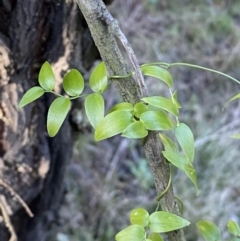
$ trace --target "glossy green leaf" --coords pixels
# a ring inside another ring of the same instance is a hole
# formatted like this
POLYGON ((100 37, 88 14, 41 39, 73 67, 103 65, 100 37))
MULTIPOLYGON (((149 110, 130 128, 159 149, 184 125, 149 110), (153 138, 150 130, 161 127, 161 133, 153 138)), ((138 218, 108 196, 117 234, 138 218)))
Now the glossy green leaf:
POLYGON ((226 102, 223 108, 224 109, 225 109, 227 105, 231 102, 240 98, 240 93, 236 94, 238 95, 233 96, 230 100, 226 102))
POLYGON ((193 166, 189 161, 187 157, 175 152, 171 151, 163 151, 162 153, 166 159, 170 162, 175 166, 184 171, 185 173, 189 178, 195 186, 197 195, 198 195, 197 177, 196 171, 195 170, 193 166))
POLYGON ((221 234, 219 228, 213 223, 209 221, 203 220, 202 220, 198 222, 197 223, 196 225, 200 233, 204 238, 207 241, 220 241, 221 239, 221 234))
POLYGON ((117 234, 115 237, 116 241, 143 241, 145 235, 145 231, 143 227, 139 225, 132 225, 130 226, 129 226, 118 233, 117 234))
POLYGON ((143 75, 151 76, 161 80, 165 83, 166 83, 169 88, 171 88, 173 84, 173 80, 171 74, 165 69, 158 66, 152 65, 148 65, 144 66, 141 66, 141 68, 143 75))
POLYGON ((144 125, 147 130, 169 130, 174 128, 175 127, 175 123, 173 121, 168 115, 166 112, 162 111, 146 111, 148 112, 144 112, 140 117, 141 122, 142 121, 144 125))
POLYGON ((149 214, 146 209, 141 208, 137 208, 133 210, 132 210, 130 214, 130 220, 131 224, 134 224, 139 225, 143 227, 146 227, 148 225, 149 221, 149 214))
POLYGON ((182 149, 186 156, 189 160, 192 163, 194 160, 195 149, 194 146, 194 138, 193 134, 191 130, 186 124, 182 123, 180 123, 175 129, 175 135, 182 149))
POLYGON ((240 134, 234 134, 236 135, 232 135, 231 138, 240 139, 240 134))
POLYGON ((82 92, 84 88, 84 80, 81 74, 78 70, 74 69, 73 69, 66 73, 63 79, 63 88, 68 95, 71 96, 79 96, 82 92))
POLYGON ((147 136, 148 134, 148 132, 141 121, 137 121, 132 123, 122 132, 122 136, 124 137, 131 138, 142 138, 147 136))
POLYGON ((139 102, 135 104, 134 109, 134 116, 136 116, 138 118, 145 112, 149 110, 149 106, 142 102, 139 102))
POLYGON ((91 74, 89 81, 89 85, 91 89, 95 92, 99 93, 103 93, 107 88, 108 83, 107 72, 106 66, 104 62, 101 62, 101 63, 97 65, 91 74))
POLYGON ((123 102, 119 103, 113 106, 108 112, 109 113, 116 111, 121 110, 132 112, 133 110, 133 105, 131 103, 127 102, 123 102))
POLYGON ((50 137, 54 137, 58 132, 69 111, 71 106, 71 102, 68 98, 62 97, 57 97, 52 103, 49 108, 47 118, 47 130, 50 137))
POLYGON ((103 118, 100 122, 96 128, 95 133, 95 140, 98 141, 114 136, 124 131, 127 127, 129 125, 134 122, 133 121, 132 115, 130 112, 126 111, 114 111, 103 118))
POLYGON ((228 222, 227 228, 228 226, 228 231, 235 236, 240 236, 240 228, 239 226, 235 221, 231 220, 228 222))
POLYGON ((39 73, 38 80, 41 87, 45 90, 49 91, 53 90, 55 83, 55 78, 50 64, 46 61, 42 66, 39 73))
POLYGON ((30 103, 39 98, 44 94, 44 90, 40 87, 39 86, 35 86, 35 87, 30 88, 23 96, 20 101, 19 106, 19 108, 21 108, 30 103))
POLYGON ((175 91, 172 96, 173 98, 173 102, 176 106, 177 108, 181 108, 181 105, 178 100, 177 91, 175 91))
POLYGON ((93 93, 93 94, 88 95, 85 100, 85 108, 86 114, 90 123, 93 126, 94 130, 99 123, 104 117, 104 112, 105 108, 103 96, 97 93, 93 93))
POLYGON ((170 138, 165 135, 160 133, 159 135, 162 142, 164 146, 165 151, 170 151, 174 152, 179 153, 179 151, 176 145, 170 138))
POLYGON ((148 237, 149 240, 154 241, 164 241, 162 237, 159 233, 151 233, 148 237))
POLYGON ((157 107, 161 109, 163 109, 171 113, 176 116, 178 116, 178 110, 177 106, 173 103, 171 99, 169 99, 159 96, 152 96, 150 97, 146 97, 142 99, 145 102, 153 106, 157 107))
POLYGON ((158 233, 162 233, 171 231, 179 229, 189 225, 190 223, 190 222, 182 218, 181 217, 171 213, 162 211, 158 211, 151 214, 149 218, 149 227, 152 232, 158 233))

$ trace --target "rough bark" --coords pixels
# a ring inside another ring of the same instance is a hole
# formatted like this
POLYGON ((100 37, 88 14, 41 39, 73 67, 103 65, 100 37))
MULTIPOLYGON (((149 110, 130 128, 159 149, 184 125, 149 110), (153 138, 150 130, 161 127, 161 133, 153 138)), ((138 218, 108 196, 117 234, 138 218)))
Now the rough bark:
MULTIPOLYGON (((56 89, 59 90, 59 82, 63 74, 70 68, 78 68, 83 74, 99 54, 93 43, 85 22, 75 3, 71 0, 6 0, 0 2, 0 178, 17 192, 29 206, 34 214, 34 219, 29 218, 19 203, 15 201, 6 189, 0 186, 0 194, 5 196, 8 210, 12 213, 11 219, 20 241, 43 241, 48 240, 48 233, 55 218, 62 194, 64 171, 66 163, 71 157, 72 140, 69 117, 55 138, 49 138, 46 132, 46 115, 48 107, 52 100, 52 96, 48 95, 18 111, 18 102, 26 90, 37 84, 37 76, 41 65, 46 59, 51 63, 55 73, 57 82, 56 89)), ((9 241, 9 233, 3 222, 0 222, 0 241, 9 241)))
MULTIPOLYGON (((115 38, 116 32, 115 20, 112 17, 101 0, 76 0, 88 24, 96 45, 98 48, 102 59, 104 60, 111 75, 125 76, 127 74, 127 70, 125 62, 119 49, 115 38)), ((162 146, 158 137, 155 133, 151 133, 146 139, 143 145, 147 159, 154 177, 157 192, 160 193, 166 188, 169 180, 169 167, 161 153, 162 149, 162 146)), ((141 91, 142 86, 138 84, 140 81, 135 81, 132 77, 127 78, 115 82, 115 86, 118 92, 121 96, 123 100, 133 103, 139 102, 142 95, 146 91, 141 91)), ((179 209, 175 201, 172 187, 172 185, 160 201, 162 210, 174 213, 179 214, 179 209)), ((185 239, 183 229, 167 233, 168 239, 170 241, 184 241, 185 239)))

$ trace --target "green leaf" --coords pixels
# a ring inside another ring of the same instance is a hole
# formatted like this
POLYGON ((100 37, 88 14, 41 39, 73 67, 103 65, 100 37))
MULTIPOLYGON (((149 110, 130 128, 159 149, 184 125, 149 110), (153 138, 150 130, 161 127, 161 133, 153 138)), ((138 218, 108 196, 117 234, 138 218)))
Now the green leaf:
POLYGON ((39 98, 44 94, 44 90, 40 87, 39 86, 35 86, 35 87, 30 88, 23 96, 20 101, 19 106, 19 108, 21 108, 30 103, 39 98))
POLYGON ((124 137, 131 138, 142 138, 147 136, 148 134, 148 132, 141 121, 137 121, 133 123, 132 123, 128 126, 127 127, 122 133, 123 138, 124 137))
POLYGON ((40 85, 44 90, 49 91, 53 90, 55 83, 55 78, 50 64, 46 61, 42 66, 39 73, 38 80, 40 85))
POLYGON ((143 241, 145 235, 145 231, 143 227, 138 225, 131 225, 129 226, 118 233, 117 234, 115 237, 116 241, 143 241))
POLYGON ((98 141, 114 136, 124 131, 127 127, 129 125, 132 123, 133 123, 133 118, 131 113, 127 111, 123 111, 119 110, 121 111, 115 111, 111 113, 106 116, 101 120, 96 128, 95 133, 95 140, 98 141))
POLYGON ((173 84, 173 80, 171 74, 165 69, 158 66, 152 65, 147 65, 145 66, 141 66, 141 70, 143 74, 144 75, 151 76, 161 80, 165 83, 166 83, 169 88, 171 88, 173 84))
POLYGON ((141 114, 149 110, 149 107, 145 104, 143 102, 139 102, 135 104, 134 109, 134 117, 135 115, 138 119, 141 115, 141 114))
POLYGON ((198 194, 197 177, 196 172, 193 166, 189 161, 187 157, 175 152, 171 151, 162 151, 162 153, 166 159, 170 162, 175 166, 184 171, 185 173, 189 178, 195 186, 196 188, 196 192, 198 196, 198 194))
POLYGON ((190 222, 174 214, 167 212, 162 211, 158 211, 151 214, 149 218, 149 227, 152 232, 158 233, 162 233, 171 231, 183 228, 184 227, 189 225, 190 223, 190 222))
POLYGON ((176 116, 178 116, 178 110, 177 106, 173 103, 171 99, 169 99, 159 96, 152 96, 150 97, 146 97, 142 99, 145 102, 153 106, 157 107, 161 109, 163 109, 171 113, 176 116))
POLYGON ((198 222, 197 223, 196 225, 200 233, 204 238, 207 241, 220 241, 221 237, 221 234, 219 228, 213 223, 209 221, 203 220, 202 220, 198 222))
POLYGON ((141 122, 142 121, 144 125, 147 130, 169 130, 174 128, 175 126, 175 124, 172 119, 168 116, 166 112, 162 111, 146 111, 148 112, 144 112, 140 117, 141 122))
POLYGON ((58 132, 69 111, 70 110, 71 102, 68 98, 63 97, 59 97, 55 99, 50 106, 47 117, 47 127, 48 133, 50 137, 54 137, 58 132))
POLYGON ((99 93, 103 93, 107 88, 108 82, 106 66, 104 62, 102 62, 96 66, 91 75, 89 81, 90 88, 95 92, 99 93))
POLYGON ((228 226, 228 231, 235 236, 240 236, 240 228, 238 224, 234 221, 230 220, 228 223, 227 228, 228 226))
POLYGON ((108 112, 109 113, 120 110, 130 111, 129 112, 133 111, 133 105, 131 103, 127 102, 122 102, 120 103, 119 103, 113 106, 108 112))
POLYGON ((240 98, 240 93, 236 95, 231 98, 230 100, 226 102, 223 108, 223 111, 229 103, 235 100, 240 98))
POLYGON ((85 108, 86 114, 90 123, 93 126, 94 130, 99 123, 104 117, 104 112, 105 108, 104 105, 104 101, 103 96, 97 93, 93 93, 93 94, 88 95, 85 100, 85 108))
POLYGON ((179 151, 176 145, 170 138, 165 135, 160 133, 159 135, 164 146, 165 151, 170 151, 174 152, 179 153, 179 151))
POLYGON ((74 69, 73 69, 66 73, 63 79, 63 88, 68 95, 71 96, 79 96, 82 92, 84 88, 84 80, 81 74, 78 70, 74 69))
POLYGON ((164 241, 162 237, 159 233, 152 233, 148 236, 148 240, 149 239, 152 241, 164 241))
POLYGON ((131 224, 134 224, 139 225, 143 227, 146 227, 148 225, 149 221, 149 214, 146 209, 141 208, 137 208, 133 210, 132 210, 130 214, 130 220, 131 224))
POLYGON ((175 91, 172 96, 174 101, 173 102, 176 106, 177 108, 181 108, 181 106, 178 100, 177 91, 175 91))
POLYGON ((232 135, 231 138, 240 139, 240 134, 234 134, 236 135, 232 135))
POLYGON ((184 153, 191 163, 194 161, 195 148, 194 147, 194 138, 193 134, 191 130, 186 124, 182 123, 180 123, 175 129, 175 135, 184 153))

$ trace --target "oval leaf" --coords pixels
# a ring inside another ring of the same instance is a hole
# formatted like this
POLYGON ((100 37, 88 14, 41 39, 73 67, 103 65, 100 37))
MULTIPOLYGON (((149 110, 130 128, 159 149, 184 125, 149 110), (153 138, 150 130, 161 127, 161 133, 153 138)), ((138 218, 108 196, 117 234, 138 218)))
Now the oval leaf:
POLYGON ((143 227, 138 225, 132 225, 130 226, 129 226, 118 233, 117 234, 115 237, 116 241, 143 241, 145 235, 145 231, 143 227))
POLYGON ((91 75, 89 81, 90 88, 95 92, 99 93, 103 93, 107 88, 108 82, 106 66, 104 62, 102 62, 96 66, 91 75))
POLYGON ((147 136, 148 134, 148 132, 141 121, 137 121, 133 123, 132 123, 128 126, 127 127, 122 133, 123 138, 124 137, 131 138, 142 138, 147 136))
POLYGON ((141 208, 137 208, 133 210, 132 210, 130 214, 130 220, 131 224, 134 224, 139 225, 143 227, 146 227, 148 225, 149 221, 149 214, 146 209, 141 208))
POLYGON ((84 80, 81 74, 78 70, 74 69, 73 69, 66 73, 63 79, 63 88, 68 95, 71 96, 79 96, 82 92, 84 88, 84 80))
POLYGON ((238 224, 234 221, 230 220, 228 223, 227 228, 228 226, 228 231, 235 236, 240 236, 240 228, 238 224))
POLYGON ((103 96, 97 93, 93 93, 93 94, 88 95, 85 100, 85 108, 86 114, 90 123, 93 126, 94 130, 99 123, 104 117, 104 109, 105 109, 104 105, 104 101, 103 96))
POLYGON ((144 125, 147 130, 169 130, 174 128, 175 124, 171 118, 165 112, 161 111, 146 111, 148 112, 144 112, 140 117, 141 122, 142 121, 144 125))
POLYGON ((191 130, 186 124, 182 123, 180 123, 175 129, 175 135, 184 153, 191 163, 194 161, 195 148, 194 147, 194 139, 193 134, 191 130))
POLYGON ((198 222, 197 223, 196 225, 200 233, 204 238, 207 241, 219 241, 221 238, 221 234, 219 228, 213 223, 209 221, 203 220, 202 220, 198 222))
POLYGON ((95 133, 95 140, 98 141, 114 136, 124 131, 125 128, 133 122, 132 114, 130 112, 126 111, 114 111, 106 116, 101 120, 96 128, 95 133))
POLYGON ((50 106, 47 117, 47 130, 50 137, 54 137, 58 132, 69 111, 70 110, 71 102, 69 99, 63 97, 59 97, 55 99, 50 106))
POLYGON ((164 146, 165 151, 170 151, 174 152, 179 153, 178 149, 176 145, 170 138, 165 135, 160 133, 159 135, 164 146))
POLYGON ((55 83, 55 78, 50 64, 46 61, 42 66, 39 73, 38 80, 41 87, 45 90, 49 91, 53 90, 55 83))
POLYGON ((39 98, 44 94, 44 90, 40 87, 39 86, 35 86, 35 87, 30 88, 23 96, 20 101, 19 106, 19 108, 21 108, 30 103, 39 98))
POLYGON ((113 106, 108 112, 109 113, 113 112, 114 111, 122 110, 129 111, 129 112, 133 111, 133 105, 131 103, 127 102, 123 102, 119 103, 113 106))
POLYGON ((141 66, 141 68, 143 75, 151 76, 161 80, 165 83, 166 83, 169 88, 171 88, 173 84, 173 80, 171 74, 165 69, 155 65, 147 65, 145 66, 141 66))
POLYGON ((138 119, 141 115, 142 114, 147 111, 149 111, 149 105, 148 107, 145 103, 141 102, 138 102, 140 103, 135 104, 134 109, 134 117, 135 115, 138 119))
POLYGON ((173 103, 171 99, 169 99, 159 96, 153 96, 149 97, 146 97, 142 99, 145 102, 153 106, 157 107, 161 109, 163 109, 171 113, 176 116, 178 116, 178 111, 179 113, 177 106, 173 103))
POLYGON ((162 151, 162 153, 166 159, 170 162, 175 166, 184 171, 185 173, 189 178, 195 186, 196 190, 196 195, 198 195, 197 177, 196 171, 195 170, 193 166, 189 161, 186 156, 184 156, 178 153, 170 151, 162 151))
POLYGON ((190 222, 178 216, 171 213, 162 211, 158 211, 151 214, 149 218, 149 227, 152 232, 158 233, 162 233, 171 231, 179 229, 184 227, 190 225, 190 222))
POLYGON ((152 233, 148 236, 148 240, 149 239, 152 241, 164 241, 161 235, 157 233, 152 233))

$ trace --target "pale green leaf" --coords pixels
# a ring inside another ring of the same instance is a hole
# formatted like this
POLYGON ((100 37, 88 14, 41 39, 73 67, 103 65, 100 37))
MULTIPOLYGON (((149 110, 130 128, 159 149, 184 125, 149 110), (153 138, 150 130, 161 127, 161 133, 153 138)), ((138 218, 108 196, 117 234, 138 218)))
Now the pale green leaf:
POLYGON ((142 138, 147 136, 148 134, 148 132, 141 121, 137 121, 132 123, 122 132, 122 136, 124 137, 131 138, 142 138))
POLYGON ((133 210, 132 210, 130 214, 130 220, 131 224, 134 224, 139 225, 143 227, 146 227, 148 225, 149 221, 149 214, 146 209, 141 208, 137 208, 133 210))
POLYGON ((144 112, 140 117, 141 122, 142 121, 144 125, 147 130, 169 130, 174 128, 175 127, 175 123, 173 121, 168 115, 166 112, 162 111, 146 111, 148 112, 144 112))
POLYGON ((186 156, 189 160, 192 163, 194 160, 195 149, 194 146, 194 138, 193 134, 191 130, 186 124, 182 123, 180 123, 175 129, 175 135, 182 149, 186 156))
POLYGON ((93 94, 88 95, 85 100, 85 108, 86 114, 90 123, 93 126, 94 130, 99 123, 104 117, 104 112, 105 108, 103 96, 97 93, 93 93, 93 94))
POLYGON ((178 100, 177 91, 175 91, 172 96, 173 98, 173 102, 176 106, 177 108, 181 108, 181 106, 178 100))
POLYGON ((231 138, 240 139, 240 134, 234 134, 236 135, 232 135, 231 138))
POLYGON ((122 102, 120 103, 119 103, 113 106, 108 112, 109 113, 116 111, 122 110, 131 112, 132 110, 133 112, 133 105, 131 103, 127 102, 122 102))
POLYGON ((173 84, 173 80, 171 74, 165 69, 155 65, 148 65, 144 66, 141 66, 141 70, 143 74, 144 75, 151 76, 161 80, 165 83, 166 83, 169 88, 171 88, 173 84))
POLYGON ((39 86, 35 86, 35 87, 30 88, 23 96, 20 101, 19 106, 19 108, 21 108, 30 103, 39 98, 44 94, 44 90, 40 87, 39 86))
POLYGON ((179 151, 176 145, 170 138, 165 135, 161 133, 159 135, 164 146, 165 151, 170 151, 179 153, 179 151))
POLYGON ((196 171, 195 170, 193 166, 189 161, 187 157, 175 152, 171 151, 162 151, 162 153, 167 160, 172 163, 172 164, 180 169, 185 172, 185 173, 195 186, 196 190, 196 194, 198 195, 197 177, 196 171))
POLYGON ((228 104, 233 101, 240 98, 240 93, 237 94, 230 99, 230 100, 226 102, 223 108, 224 110, 228 104))
POLYGON ((182 218, 181 217, 171 213, 169 212, 159 211, 151 214, 149 218, 149 227, 152 232, 157 233, 163 233, 175 230, 180 229, 186 226, 190 225, 190 222, 182 218))
POLYGON ((40 85, 44 90, 49 91, 53 90, 55 83, 55 78, 50 64, 46 61, 42 66, 39 73, 38 80, 40 85))
POLYGON ((150 97, 146 97, 142 99, 145 102, 149 104, 158 108, 163 109, 171 113, 176 116, 178 116, 178 111, 179 113, 177 106, 173 103, 171 99, 169 99, 159 96, 152 96, 150 97))
POLYGON ((227 228, 228 226, 228 231, 235 236, 240 236, 240 228, 239 226, 235 221, 231 220, 228 222, 227 228))
POLYGON ((134 117, 135 115, 138 119, 141 115, 141 114, 149 110, 149 108, 146 104, 142 102, 139 102, 135 104, 134 109, 134 117))
POLYGON ((213 223, 209 221, 205 220, 198 221, 196 225, 200 233, 204 238, 207 241, 220 241, 221 239, 221 234, 219 228, 213 223))
POLYGON ((95 133, 95 140, 98 141, 114 136, 124 131, 127 127, 129 125, 132 123, 133 123, 133 118, 131 113, 127 111, 123 111, 119 110, 121 111, 116 111, 112 112, 106 116, 101 120, 96 128, 95 133))
POLYGON ((74 69, 73 69, 66 73, 66 74, 63 79, 63 88, 68 95, 71 96, 79 96, 82 92, 84 88, 84 80, 81 74, 78 70, 74 69))
POLYGON ((117 234, 115 237, 116 241, 143 241, 145 235, 145 231, 143 227, 139 225, 132 225, 130 226, 129 226, 118 233, 117 234))
POLYGON ((107 71, 106 66, 104 62, 100 62, 95 68, 91 74, 89 81, 89 85, 91 89, 95 92, 99 93, 103 93, 107 88, 108 84, 107 71))
POLYGON ((69 111, 71 106, 71 101, 67 98, 63 97, 59 97, 55 99, 50 106, 47 117, 47 127, 48 133, 50 137, 54 137, 58 132, 69 111))
POLYGON ((154 241, 164 241, 162 237, 159 233, 151 233, 148 237, 149 240, 154 241))

